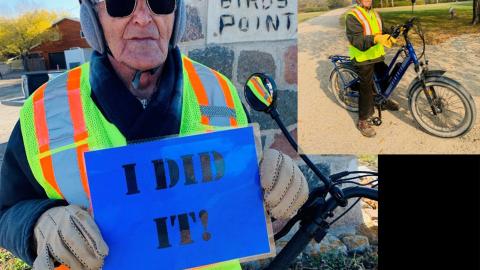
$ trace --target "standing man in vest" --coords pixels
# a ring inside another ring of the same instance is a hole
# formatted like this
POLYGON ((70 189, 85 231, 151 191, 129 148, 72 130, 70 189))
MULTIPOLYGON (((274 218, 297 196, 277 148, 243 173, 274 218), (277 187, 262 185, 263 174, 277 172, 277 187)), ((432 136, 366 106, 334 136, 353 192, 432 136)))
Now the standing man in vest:
MULTIPOLYGON (((385 54, 384 47, 391 48, 396 40, 388 34, 384 34, 385 32, 381 18, 377 12, 373 10, 372 0, 357 0, 357 5, 346 15, 346 34, 350 43, 349 50, 349 54, 353 62, 357 69, 360 80, 359 91, 359 117, 357 127, 363 136, 372 137, 376 135, 375 131, 368 120, 374 113, 374 90, 373 73, 385 79, 388 67, 384 62, 384 58, 385 54)), ((394 102, 390 100, 381 108, 393 111, 397 111, 400 107, 394 102)))
MULTIPOLYGON (((83 31, 89 43, 95 50, 90 62, 67 72, 37 89, 27 101, 21 111, 20 119, 12 133, 4 157, 0 181, 0 245, 38 270, 49 270, 61 264, 72 269, 100 269, 109 251, 93 219, 86 210, 90 208, 90 195, 87 183, 83 154, 87 151, 126 145, 130 142, 177 134, 183 135, 248 125, 247 115, 234 86, 225 76, 181 54, 177 44, 182 36, 186 19, 184 0, 81 0, 81 22, 83 31)), ((302 206, 308 196, 308 186, 304 177, 291 158, 277 151, 266 149, 261 162, 261 182, 265 189, 265 204, 272 217, 283 219, 290 217, 302 206)), ((214 269, 241 269, 238 260, 216 264, 214 269)))

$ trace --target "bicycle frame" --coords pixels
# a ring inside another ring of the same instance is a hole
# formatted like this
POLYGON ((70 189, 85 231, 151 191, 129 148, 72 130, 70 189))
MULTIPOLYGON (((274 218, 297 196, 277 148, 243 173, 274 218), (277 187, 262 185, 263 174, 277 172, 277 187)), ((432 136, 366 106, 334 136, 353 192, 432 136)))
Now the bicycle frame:
MULTIPOLYGON (((414 48, 408 37, 405 36, 406 45, 401 47, 390 62, 388 66, 387 73, 389 74, 387 78, 379 78, 374 73, 374 78, 375 90, 377 95, 377 99, 384 100, 388 100, 396 88, 408 69, 413 64, 418 67, 420 64, 414 48), (401 64, 400 68, 394 74, 390 74, 392 71, 399 57, 404 52, 405 57, 401 64), (386 89, 382 89, 381 84, 385 79, 389 79, 390 81, 386 89)), ((347 82, 341 73, 338 72, 343 65, 352 65, 351 57, 335 55, 330 57, 330 59, 334 67, 334 69, 339 75, 342 81, 344 90, 359 82, 359 77, 351 81, 347 82)), ((357 97, 359 96, 358 92, 354 92, 348 91, 348 95, 352 97, 357 97)))

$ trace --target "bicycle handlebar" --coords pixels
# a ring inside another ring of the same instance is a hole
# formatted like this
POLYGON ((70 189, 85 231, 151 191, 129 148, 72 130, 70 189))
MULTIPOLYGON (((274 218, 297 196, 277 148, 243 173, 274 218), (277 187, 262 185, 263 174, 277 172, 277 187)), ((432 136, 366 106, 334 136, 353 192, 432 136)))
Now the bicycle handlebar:
POLYGON ((409 30, 414 26, 414 22, 418 20, 417 17, 413 17, 409 19, 405 24, 396 26, 397 27, 392 27, 392 31, 393 29, 391 36, 395 38, 396 38, 402 34, 402 31, 404 34, 408 34, 409 30), (403 30, 402 29, 403 27, 403 30))
MULTIPOLYGON (((301 253, 313 238, 321 239, 325 236, 327 228, 322 227, 317 220, 319 218, 324 222, 329 213, 338 207, 338 202, 333 198, 329 198, 326 202, 324 208, 320 211, 321 217, 315 217, 312 221, 307 224, 301 224, 299 229, 286 245, 265 270, 280 269, 278 270, 287 269, 292 261, 301 253), (320 229, 320 236, 319 234, 320 229)), ((378 200, 378 190, 362 187, 349 187, 349 188, 342 189, 346 199, 348 199, 360 197, 374 200, 378 200)))

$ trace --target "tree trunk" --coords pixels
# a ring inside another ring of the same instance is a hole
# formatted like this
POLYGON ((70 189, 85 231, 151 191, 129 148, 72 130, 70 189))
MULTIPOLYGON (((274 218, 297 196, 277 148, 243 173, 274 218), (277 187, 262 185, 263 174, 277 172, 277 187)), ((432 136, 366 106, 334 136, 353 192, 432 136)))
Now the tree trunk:
POLYGON ((391 0, 391 6, 394 7, 394 0, 391 0))
POLYGON ((472 24, 475 25, 479 23, 480 23, 480 0, 474 0, 473 3, 473 17, 472 24))
POLYGON ((28 72, 29 70, 27 58, 27 54, 22 54, 21 56, 23 67, 25 72, 28 72))

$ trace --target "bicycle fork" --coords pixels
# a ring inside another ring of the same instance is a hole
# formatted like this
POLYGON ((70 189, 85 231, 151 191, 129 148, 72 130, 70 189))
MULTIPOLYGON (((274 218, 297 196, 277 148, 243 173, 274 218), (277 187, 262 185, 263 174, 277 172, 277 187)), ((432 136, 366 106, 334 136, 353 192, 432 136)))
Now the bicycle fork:
POLYGON ((426 97, 431 109, 434 116, 437 116, 439 112, 440 114, 441 112, 441 108, 435 103, 437 99, 437 96, 435 90, 433 86, 427 87, 425 79, 425 77, 422 72, 421 74, 419 71, 418 67, 416 67, 415 70, 420 81, 422 86, 423 91, 426 97))

